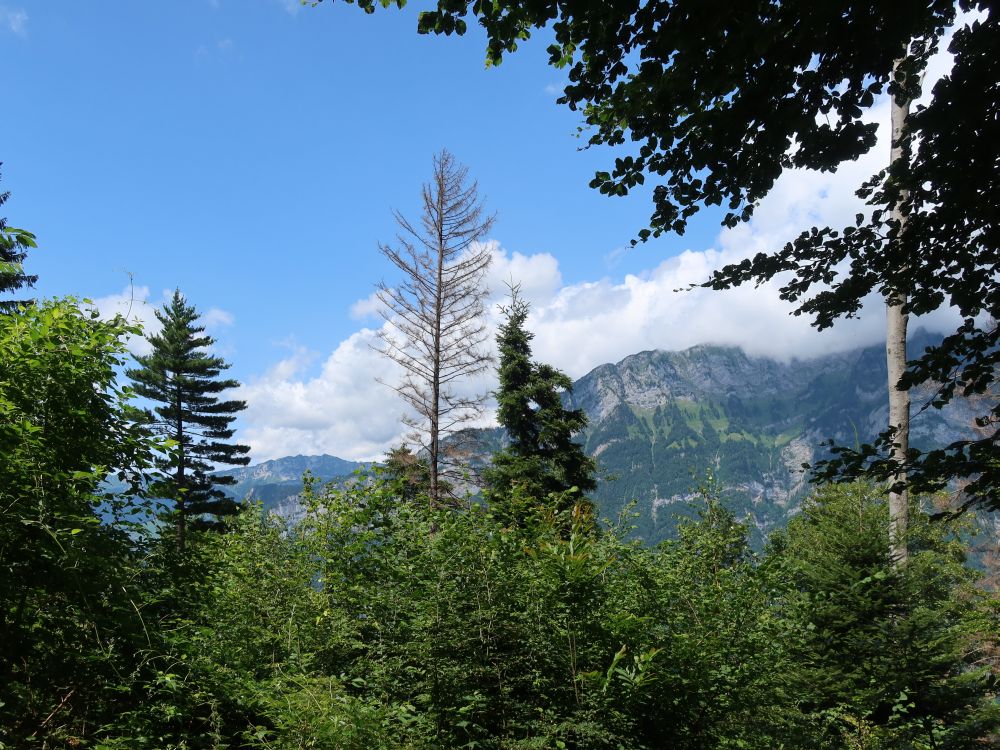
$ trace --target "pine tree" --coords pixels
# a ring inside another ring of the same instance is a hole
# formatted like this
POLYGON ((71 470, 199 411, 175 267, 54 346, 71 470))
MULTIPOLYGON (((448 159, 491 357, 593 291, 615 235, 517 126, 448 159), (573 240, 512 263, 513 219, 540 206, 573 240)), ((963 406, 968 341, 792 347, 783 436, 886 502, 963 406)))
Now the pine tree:
POLYGON ((531 340, 534 335, 524 327, 531 306, 519 296, 519 288, 511 288, 511 302, 502 310, 505 320, 497 335, 499 351, 499 387, 496 393, 498 404, 497 419, 509 436, 510 445, 494 455, 492 465, 485 473, 489 497, 497 512, 511 515, 514 522, 520 514, 518 506, 553 502, 556 510, 566 510, 583 498, 581 494, 596 489, 595 462, 572 437, 587 425, 586 414, 580 409, 567 409, 563 404, 562 394, 572 390, 572 380, 553 366, 532 362, 531 340))
MULTIPOLYGON (((35 236, 28 231, 8 226, 5 218, 0 217, 0 293, 11 293, 23 287, 32 287, 37 279, 37 275, 28 275, 24 273, 23 264, 29 248, 36 248, 35 236)), ((3 300, 0 304, 0 312, 10 312, 27 301, 3 300)), ((4 205, 9 197, 9 192, 1 192, 0 197, 0 208, 4 205)))
POLYGON ((415 454, 404 444, 390 450, 386 456, 383 467, 384 475, 391 485, 395 487, 400 499, 407 504, 416 502, 418 498, 427 496, 430 491, 430 469, 429 462, 415 454))
POLYGON ((219 401, 219 394, 240 384, 234 379, 219 379, 220 372, 230 366, 221 358, 210 355, 204 350, 215 342, 196 322, 200 316, 177 290, 169 304, 155 314, 163 325, 162 332, 147 337, 153 348, 152 354, 135 357, 140 367, 127 371, 138 395, 161 405, 141 413, 140 418, 154 434, 171 439, 176 445, 158 464, 166 476, 155 488, 156 492, 173 501, 178 549, 184 550, 187 527, 220 529, 224 518, 238 513, 239 505, 218 487, 235 483, 235 478, 209 474, 217 464, 246 465, 249 461, 247 446, 230 443, 234 431, 230 426, 238 412, 246 408, 245 402, 234 400, 219 401))

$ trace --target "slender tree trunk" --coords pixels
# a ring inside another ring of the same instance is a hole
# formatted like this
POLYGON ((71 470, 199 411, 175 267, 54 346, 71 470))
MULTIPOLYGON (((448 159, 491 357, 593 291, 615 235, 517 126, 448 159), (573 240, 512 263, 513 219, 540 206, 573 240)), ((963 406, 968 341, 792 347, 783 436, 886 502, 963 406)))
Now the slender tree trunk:
POLYGON ((185 455, 183 445, 184 434, 183 429, 183 423, 182 400, 179 386, 176 390, 176 407, 177 411, 175 437, 180 452, 175 482, 175 510, 178 514, 177 523, 177 549, 182 554, 185 549, 186 525, 186 514, 184 489, 185 479, 185 455))
MULTIPOLYGON (((907 477, 905 462, 909 446, 910 396, 908 390, 899 389, 898 384, 906 369, 906 342, 908 315, 903 309, 907 300, 905 292, 900 291, 886 299, 887 311, 887 334, 886 349, 888 378, 889 428, 894 430, 891 458, 897 463, 897 469, 891 479, 892 485, 889 493, 890 539, 890 552, 895 565, 902 568, 907 562, 908 493, 905 484, 907 477)), ((899 100, 891 96, 891 139, 890 165, 905 157, 901 141, 911 102, 909 98, 899 100)), ((903 204, 907 194, 903 193, 891 213, 891 219, 899 224, 897 240, 903 235, 907 218, 903 204)), ((905 54, 894 63, 894 73, 905 58, 905 54)))
POLYGON ((899 566, 905 565, 908 556, 906 541, 908 521, 908 492, 904 485, 894 488, 907 480, 907 472, 904 463, 908 449, 910 402, 909 392, 895 387, 905 370, 906 354, 906 336, 908 316, 902 309, 902 304, 894 300, 887 302, 887 343, 886 347, 888 371, 889 399, 889 427, 895 429, 891 457, 901 464, 890 480, 894 486, 889 492, 890 538, 891 551, 894 562, 899 566))
POLYGON ((433 506, 440 506, 439 465, 439 452, 440 386, 442 354, 442 330, 444 270, 444 258, 446 243, 444 235, 444 195, 446 187, 440 175, 437 187, 437 213, 438 249, 436 273, 436 289, 433 343, 432 386, 432 406, 430 418, 430 499, 433 506))

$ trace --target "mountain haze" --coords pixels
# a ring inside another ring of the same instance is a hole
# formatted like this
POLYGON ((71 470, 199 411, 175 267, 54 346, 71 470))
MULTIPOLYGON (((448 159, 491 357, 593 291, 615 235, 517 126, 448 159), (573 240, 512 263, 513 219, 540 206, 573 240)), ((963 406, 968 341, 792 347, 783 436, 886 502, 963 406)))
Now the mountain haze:
POLYGON ((221 471, 216 474, 234 476, 237 482, 222 489, 237 499, 261 503, 266 508, 288 516, 298 515, 298 495, 303 487, 302 477, 307 470, 323 484, 350 475, 364 464, 324 454, 313 456, 296 455, 267 461, 255 465, 221 471))

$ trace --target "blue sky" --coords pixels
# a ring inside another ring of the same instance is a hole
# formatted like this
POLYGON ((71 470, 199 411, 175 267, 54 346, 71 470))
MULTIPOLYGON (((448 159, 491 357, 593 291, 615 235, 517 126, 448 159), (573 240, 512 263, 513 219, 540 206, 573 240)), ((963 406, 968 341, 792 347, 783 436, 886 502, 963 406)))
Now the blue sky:
POLYGON ((673 239, 622 256, 616 253, 649 216, 646 200, 612 200, 588 189, 587 182, 610 154, 578 151, 577 116, 554 103, 561 73, 548 67, 540 38, 496 69, 484 69, 482 36, 435 38, 416 35, 416 7, 368 16, 340 2, 308 7, 278 0, 188 0, 176 3, 59 1, 4 3, 8 19, 16 7, 27 15, 17 31, 8 25, 0 33, 0 55, 9 114, 0 124, 4 188, 13 191, 7 218, 38 233, 41 249, 30 258, 42 293, 98 297, 122 290, 131 276, 155 295, 177 285, 199 308, 218 307, 232 313, 237 324, 229 331, 235 368, 246 375, 267 364, 273 343, 292 337, 313 349, 330 348, 355 326, 347 311, 387 270, 375 243, 393 238, 392 207, 412 214, 433 153, 446 146, 466 164, 499 217, 494 234, 511 250, 554 253, 568 283, 643 268, 681 245, 673 239))
MULTIPOLYGON (((586 187, 594 172, 615 158, 609 149, 580 150, 577 114, 555 104, 563 73, 546 65, 545 38, 533 39, 496 69, 484 68, 484 39, 474 27, 465 38, 421 37, 415 31, 418 6, 366 15, 342 2, 304 8, 294 0, 178 0, 172 3, 50 0, 0 0, 0 70, 4 71, 5 116, 0 119, 1 188, 13 192, 4 212, 10 223, 36 232, 40 247, 28 260, 42 296, 73 294, 98 300, 104 309, 117 309, 132 283, 137 302, 160 303, 165 290, 179 288, 205 315, 251 406, 240 424, 258 459, 300 452, 369 459, 400 440, 399 406, 373 378, 385 367, 367 348, 378 320, 361 306, 381 277, 394 281, 376 243, 393 239, 392 208, 415 217, 420 185, 429 175, 432 154, 445 146, 466 164, 498 219, 493 231, 494 287, 510 276, 523 283, 535 307, 536 354, 578 377, 593 367, 646 348, 678 348, 704 342, 742 345, 755 353, 804 356, 875 341, 882 335, 879 313, 820 337, 778 300, 774 286, 725 294, 675 294, 675 288, 702 280, 712 268, 788 239, 806 224, 842 221, 858 208, 852 188, 882 165, 879 151, 831 176, 792 172, 783 177, 750 225, 720 233, 717 212, 700 215, 684 237, 664 237, 634 250, 623 250, 649 217, 648 193, 609 199, 586 187)), ((132 310, 148 320, 150 307, 137 303, 132 310)), ((885 120, 884 101, 871 115, 885 120)))

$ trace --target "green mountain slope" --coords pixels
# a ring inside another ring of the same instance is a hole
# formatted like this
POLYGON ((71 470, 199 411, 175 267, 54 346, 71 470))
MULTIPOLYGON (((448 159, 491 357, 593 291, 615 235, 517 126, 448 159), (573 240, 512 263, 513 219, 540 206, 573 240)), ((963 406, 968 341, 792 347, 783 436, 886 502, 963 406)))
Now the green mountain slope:
MULTIPOLYGON (((825 455, 825 440, 851 445, 873 439, 886 423, 885 359, 882 347, 873 347, 807 360, 782 361, 750 356, 735 348, 699 346, 680 352, 644 351, 614 364, 602 365, 576 382, 570 401, 588 412, 592 422, 583 439, 588 452, 597 457, 601 470, 616 479, 602 481, 596 496, 603 514, 613 517, 630 501, 636 501, 636 534, 652 544, 671 535, 677 513, 685 513, 687 500, 709 471, 722 486, 727 503, 740 517, 749 516, 760 535, 785 522, 809 487, 800 466, 825 455)), ((962 401, 942 410, 919 411, 922 394, 915 394, 912 444, 922 448, 946 444, 970 432, 974 414, 962 401)), ((931 341, 920 334, 911 343, 914 352, 931 341)))

